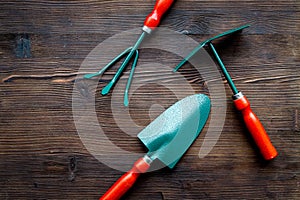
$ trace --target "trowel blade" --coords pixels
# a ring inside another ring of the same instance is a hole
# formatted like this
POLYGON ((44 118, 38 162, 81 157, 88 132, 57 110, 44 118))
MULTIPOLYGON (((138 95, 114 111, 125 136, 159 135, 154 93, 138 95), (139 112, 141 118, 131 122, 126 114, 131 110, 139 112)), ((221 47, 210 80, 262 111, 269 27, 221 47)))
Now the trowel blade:
POLYGON ((138 137, 149 150, 147 154, 151 159, 158 159, 170 168, 173 168, 186 151, 197 137, 207 121, 210 111, 210 100, 205 94, 194 94, 196 95, 189 96, 179 101, 167 109, 144 129, 138 134, 138 137))

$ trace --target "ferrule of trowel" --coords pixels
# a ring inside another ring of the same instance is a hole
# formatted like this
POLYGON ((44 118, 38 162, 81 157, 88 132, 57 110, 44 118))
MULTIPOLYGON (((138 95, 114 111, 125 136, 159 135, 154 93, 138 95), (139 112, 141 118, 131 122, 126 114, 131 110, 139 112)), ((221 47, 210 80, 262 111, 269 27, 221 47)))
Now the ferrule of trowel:
POLYGON ((104 200, 115 200, 121 198, 133 185, 141 173, 145 173, 149 168, 153 160, 158 159, 167 166, 172 169, 180 159, 197 137, 207 121, 210 111, 210 100, 206 95, 200 94, 194 94, 196 95, 189 96, 177 102, 166 110, 145 128, 138 134, 138 137, 149 150, 146 155, 135 162, 131 170, 127 172, 115 183, 111 187, 100 199, 104 200))

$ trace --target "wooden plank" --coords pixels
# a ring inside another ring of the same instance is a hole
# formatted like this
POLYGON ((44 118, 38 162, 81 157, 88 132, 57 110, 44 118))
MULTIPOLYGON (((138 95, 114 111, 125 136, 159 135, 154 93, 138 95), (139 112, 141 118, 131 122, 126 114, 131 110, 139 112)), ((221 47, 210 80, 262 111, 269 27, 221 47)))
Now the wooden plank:
MULTIPOLYGON (((97 32, 114 34, 122 31, 141 26, 145 17, 154 3, 150 1, 137 0, 133 1, 83 1, 31 1, 21 2, 17 1, 3 2, 1 16, 1 33, 14 33, 18 32, 33 33, 80 33, 97 32)), ((295 0, 291 1, 271 1, 263 2, 256 0, 250 0, 248 1, 192 1, 176 2, 169 16, 162 22, 163 26, 186 33, 193 34, 201 34, 214 33, 227 30, 229 28, 240 25, 244 23, 252 23, 256 27, 252 33, 266 34, 267 33, 286 33, 287 27, 290 32, 295 32, 299 33, 299 2, 295 0)))
MULTIPOLYGON (((72 93, 75 86, 74 81, 82 62, 93 48, 111 36, 122 31, 142 26, 143 20, 155 2, 138 0, 130 1, 38 1, 2 1, 0 16, 0 186, 0 199, 98 199, 122 173, 107 166, 94 158, 84 145, 77 132, 74 122, 72 110, 72 93)), ((235 111, 230 97, 231 92, 226 84, 226 120, 219 140, 209 155, 201 159, 197 157, 210 123, 210 119, 199 137, 179 163, 174 170, 164 169, 143 175, 139 181, 123 199, 285 199, 298 199, 300 195, 299 184, 300 124, 299 21, 299 2, 294 0, 286 1, 269 1, 263 2, 255 0, 239 1, 197 1, 187 0, 176 2, 169 14, 162 22, 162 26, 188 35, 199 42, 221 32, 243 24, 249 23, 253 25, 239 35, 223 40, 216 41, 215 45, 237 86, 250 100, 253 109, 260 118, 279 153, 279 157, 268 163, 261 158, 239 115, 235 111)), ((134 123, 144 127, 161 111, 177 101, 174 94, 189 95, 184 85, 178 83, 177 76, 183 76, 196 92, 211 95, 206 85, 218 81, 224 81, 209 73, 206 82, 190 64, 186 64, 178 73, 171 76, 167 70, 155 71, 148 69, 144 71, 137 70, 134 78, 143 77, 152 83, 139 88, 131 99, 130 116, 134 123), (168 81, 172 86, 172 91, 156 83, 162 80, 168 81), (160 104, 161 110, 150 109, 155 104, 160 104)), ((136 138, 129 135, 118 127, 111 109, 111 94, 103 97, 99 93, 101 89, 117 70, 116 66, 105 75, 96 88, 96 114, 106 134, 112 142, 125 150, 144 153, 145 149, 136 138)), ((154 49, 142 49, 140 55, 138 67, 155 61, 164 65, 175 66, 181 58, 171 53, 158 51, 154 49)), ((79 82, 86 95, 92 95, 89 86, 94 83, 92 79, 79 82)), ((115 89, 113 97, 122 100, 123 92, 115 89)), ((124 109, 121 101, 115 109, 124 109)), ((126 73, 119 84, 125 83, 126 73)))

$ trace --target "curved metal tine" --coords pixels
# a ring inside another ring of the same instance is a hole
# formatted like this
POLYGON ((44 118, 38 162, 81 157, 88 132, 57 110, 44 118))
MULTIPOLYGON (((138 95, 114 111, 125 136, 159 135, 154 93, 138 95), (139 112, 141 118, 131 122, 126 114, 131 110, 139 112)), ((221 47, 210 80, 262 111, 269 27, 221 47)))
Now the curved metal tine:
POLYGON ((138 48, 142 42, 145 37, 147 33, 143 31, 143 32, 140 36, 135 44, 132 48, 130 52, 127 56, 122 64, 111 81, 102 89, 101 94, 104 95, 108 94, 112 87, 114 86, 118 79, 119 78, 134 54, 135 54, 135 52, 138 48))
POLYGON ((89 79, 95 76, 97 76, 103 74, 106 70, 112 66, 122 58, 125 54, 129 53, 132 49, 132 47, 130 47, 128 48, 121 53, 108 63, 107 65, 97 72, 96 73, 86 74, 84 76, 85 79, 89 79))
POLYGON ((102 89, 101 94, 104 95, 108 94, 110 90, 114 85, 117 81, 120 76, 131 59, 135 52, 135 50, 131 49, 130 53, 127 56, 120 67, 119 68, 110 82, 102 89))
POLYGON ((132 81, 135 69, 136 68, 139 56, 139 53, 137 49, 135 52, 135 56, 131 69, 129 77, 127 83, 124 94, 124 106, 126 106, 126 108, 129 104, 129 99, 128 97, 129 91, 132 81))
POLYGON ((186 57, 173 69, 173 72, 175 72, 181 67, 194 55, 203 47, 207 44, 214 40, 218 39, 218 38, 226 36, 237 32, 249 27, 250 25, 247 24, 247 25, 240 26, 240 27, 229 30, 213 37, 202 42, 186 57))

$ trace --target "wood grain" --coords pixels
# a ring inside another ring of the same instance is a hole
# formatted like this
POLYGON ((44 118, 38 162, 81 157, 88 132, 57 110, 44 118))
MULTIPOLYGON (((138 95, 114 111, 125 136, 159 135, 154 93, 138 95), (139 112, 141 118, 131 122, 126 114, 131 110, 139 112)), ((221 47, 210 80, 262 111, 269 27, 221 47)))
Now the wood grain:
MULTIPOLYGON (((113 0, 96 1, 90 0, 66 1, 1 1, 0 22, 0 199, 98 199, 122 173, 105 165, 92 156, 82 142, 75 127, 72 110, 72 97, 75 79, 81 64, 92 49, 111 36, 125 30, 141 27, 145 17, 152 8, 154 1, 146 0, 121 1, 113 0)), ((300 2, 295 0, 285 1, 223 1, 184 0, 176 2, 160 26, 188 35, 199 42, 214 35, 243 24, 251 24, 251 27, 236 36, 216 41, 215 45, 237 86, 250 100, 253 109, 260 118, 280 155, 271 162, 265 162, 260 156, 239 115, 235 110, 230 99, 231 92, 226 84, 227 105, 226 118, 222 133, 215 147, 206 158, 199 159, 198 154, 209 126, 209 120, 200 136, 179 163, 174 170, 164 169, 143 175, 124 199, 299 199, 300 193, 299 177, 300 139, 299 131, 300 111, 300 75, 299 64, 300 36, 299 32, 300 2)), ((140 126, 146 126, 161 110, 151 110, 151 106, 159 104, 162 110, 177 101, 174 93, 186 95, 186 88, 166 71, 146 72, 137 71, 135 77, 145 76, 152 83, 140 88, 132 98, 129 110, 131 119, 140 126), (173 85, 173 91, 154 83, 163 79, 173 85)), ((111 110, 111 95, 102 97, 99 93, 101 88, 109 81, 116 70, 115 66, 100 81, 96 89, 96 99, 95 106, 98 119, 110 140, 123 149, 134 152, 144 152, 145 150, 137 139, 124 133, 117 124, 111 110)), ((180 75, 184 76, 195 91, 210 95, 207 86, 210 81, 224 81, 210 76, 208 82, 204 80, 191 65, 187 64, 180 71, 180 75)), ((175 67, 181 58, 168 53, 151 50, 141 50, 138 67, 153 61, 175 67)), ((86 80, 82 86, 94 84, 94 80, 86 80)), ((122 99, 123 92, 115 92, 116 98, 122 99)), ((115 109, 125 109, 120 102, 115 109)), ((82 88, 89 96, 88 88, 82 88)))

